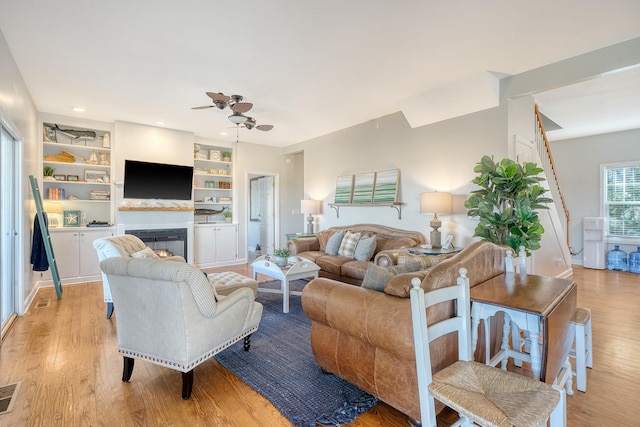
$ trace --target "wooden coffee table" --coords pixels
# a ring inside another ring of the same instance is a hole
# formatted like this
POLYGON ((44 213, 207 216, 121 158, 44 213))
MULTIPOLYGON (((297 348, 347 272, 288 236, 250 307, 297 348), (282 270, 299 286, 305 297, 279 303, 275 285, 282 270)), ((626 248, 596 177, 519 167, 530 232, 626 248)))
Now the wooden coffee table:
POLYGON ((257 281, 257 275, 262 274, 281 281, 281 289, 272 289, 258 288, 258 292, 275 293, 283 294, 283 313, 289 313, 289 299, 290 295, 301 295, 301 292, 294 291, 290 291, 290 282, 298 279, 307 278, 317 278, 320 267, 308 259, 300 257, 289 257, 288 264, 284 267, 278 266, 275 262, 275 258, 269 255, 263 255, 255 260, 252 264, 253 270, 253 278, 257 281))

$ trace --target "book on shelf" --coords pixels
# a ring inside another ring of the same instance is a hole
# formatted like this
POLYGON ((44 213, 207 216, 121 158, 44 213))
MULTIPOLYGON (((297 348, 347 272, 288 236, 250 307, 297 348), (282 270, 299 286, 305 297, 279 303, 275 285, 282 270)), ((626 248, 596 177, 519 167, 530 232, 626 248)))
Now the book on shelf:
POLYGON ((52 187, 48 188, 48 195, 47 199, 52 200, 64 200, 65 198, 65 190, 64 188, 56 187, 52 187))
POLYGON ((90 200, 110 200, 110 191, 108 190, 91 190, 90 193, 90 200))

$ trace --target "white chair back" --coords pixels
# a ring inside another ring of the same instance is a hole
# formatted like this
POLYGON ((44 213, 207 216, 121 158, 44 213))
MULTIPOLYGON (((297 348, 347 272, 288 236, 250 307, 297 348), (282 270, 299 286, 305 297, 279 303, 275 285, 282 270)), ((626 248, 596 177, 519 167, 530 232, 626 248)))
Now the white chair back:
POLYGON ((466 268, 460 268, 456 285, 437 289, 429 292, 428 302, 425 296, 424 290, 420 286, 421 281, 418 277, 411 280, 412 288, 410 292, 413 330, 415 347, 422 422, 425 425, 436 425, 435 413, 435 400, 428 390, 428 386, 432 383, 432 375, 430 351, 429 346, 430 342, 444 335, 457 331, 458 341, 458 356, 459 360, 471 361, 473 356, 471 349, 471 330, 469 280, 466 276, 467 272, 466 268), (455 301, 457 316, 427 325, 426 309, 434 305, 448 301, 455 301), (430 418, 430 424, 425 421, 430 418))
POLYGON ((509 249, 506 250, 505 259, 505 272, 512 273, 527 274, 526 261, 526 254, 524 246, 519 246, 518 256, 514 256, 513 250, 509 249))

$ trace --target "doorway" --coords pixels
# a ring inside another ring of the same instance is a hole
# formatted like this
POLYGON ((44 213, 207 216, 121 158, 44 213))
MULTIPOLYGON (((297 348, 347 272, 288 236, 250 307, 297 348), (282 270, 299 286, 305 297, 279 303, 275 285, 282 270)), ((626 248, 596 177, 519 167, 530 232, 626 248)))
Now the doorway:
POLYGON ((254 174, 250 173, 248 176, 249 211, 247 229, 247 245, 249 262, 258 255, 272 254, 275 248, 276 236, 278 232, 278 225, 275 220, 278 214, 277 189, 277 175, 271 174, 254 174))
POLYGON ((21 159, 18 140, 5 124, 0 119, 0 318, 1 322, 0 333, 0 343, 8 330, 11 323, 16 317, 17 297, 19 293, 18 276, 19 267, 18 262, 19 245, 17 239, 19 227, 19 215, 21 203, 20 187, 21 159))

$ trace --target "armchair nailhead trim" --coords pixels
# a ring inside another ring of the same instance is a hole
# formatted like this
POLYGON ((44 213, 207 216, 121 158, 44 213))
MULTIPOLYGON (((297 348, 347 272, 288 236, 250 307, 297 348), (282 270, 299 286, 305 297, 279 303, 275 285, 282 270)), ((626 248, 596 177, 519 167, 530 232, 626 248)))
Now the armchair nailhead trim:
POLYGON ((161 359, 156 357, 128 350, 123 348, 119 348, 119 352, 128 357, 133 357, 143 359, 159 365, 175 369, 184 372, 188 372, 206 360, 237 342, 243 339, 257 330, 259 326, 255 326, 245 331, 240 335, 212 349, 198 358, 190 362, 186 363, 161 359))

